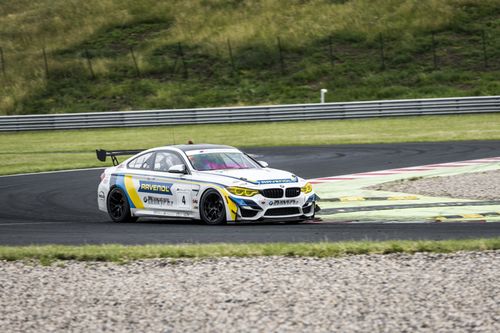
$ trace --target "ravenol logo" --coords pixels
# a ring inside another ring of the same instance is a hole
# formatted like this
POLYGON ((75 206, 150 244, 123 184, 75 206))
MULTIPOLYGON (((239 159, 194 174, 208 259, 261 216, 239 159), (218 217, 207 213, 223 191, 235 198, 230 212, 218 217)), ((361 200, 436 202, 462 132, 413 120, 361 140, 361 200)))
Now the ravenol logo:
POLYGON ((140 181, 139 192, 152 193, 168 195, 172 195, 171 189, 172 183, 148 182, 150 181, 140 181))

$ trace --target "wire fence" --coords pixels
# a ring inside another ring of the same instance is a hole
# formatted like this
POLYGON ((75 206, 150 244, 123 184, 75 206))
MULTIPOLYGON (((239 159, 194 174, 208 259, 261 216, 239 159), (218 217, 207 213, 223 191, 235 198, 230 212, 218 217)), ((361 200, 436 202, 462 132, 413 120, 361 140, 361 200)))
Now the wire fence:
POLYGON ((139 77, 148 76, 157 77, 161 76, 179 80, 202 76, 211 77, 216 75, 229 73, 236 77, 246 70, 253 69, 273 70, 279 75, 287 75, 299 72, 304 69, 301 61, 305 55, 313 53, 318 64, 328 64, 333 67, 346 63, 363 66, 369 69, 382 71, 418 65, 424 69, 459 68, 465 70, 500 70, 498 43, 498 38, 491 31, 479 30, 465 33, 435 32, 415 37, 417 46, 409 48, 402 40, 380 34, 372 41, 359 41, 356 37, 340 39, 334 36, 312 41, 301 46, 294 45, 278 35, 274 43, 266 42, 255 42, 251 45, 239 45, 228 39, 223 51, 217 46, 206 45, 202 48, 180 42, 151 50, 145 50, 140 43, 123 41, 97 47, 91 43, 83 44, 67 50, 50 50, 44 47, 34 52, 17 52, 0 47, 0 70, 4 80, 16 73, 18 62, 27 57, 34 59, 36 69, 42 70, 47 79, 61 76, 70 77, 79 77, 83 74, 92 79, 96 79, 95 60, 105 58, 120 58, 122 67, 117 71, 125 76, 139 77))

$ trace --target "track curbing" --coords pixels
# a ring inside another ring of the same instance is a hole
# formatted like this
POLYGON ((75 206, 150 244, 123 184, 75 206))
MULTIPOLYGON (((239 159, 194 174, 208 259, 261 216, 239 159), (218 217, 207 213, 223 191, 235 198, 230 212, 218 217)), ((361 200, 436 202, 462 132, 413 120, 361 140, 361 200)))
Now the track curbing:
POLYGON ((481 211, 500 212, 500 201, 486 201, 424 196, 405 193, 373 190, 367 188, 386 182, 397 181, 408 181, 425 178, 457 175, 467 173, 480 172, 500 169, 500 156, 480 159, 438 164, 433 164, 344 175, 311 179, 316 191, 321 198, 320 203, 323 210, 317 214, 324 220, 332 222, 346 220, 366 222, 394 221, 407 222, 434 222, 451 221, 450 216, 456 216, 455 220, 475 220, 482 219, 488 222, 500 222, 500 216, 492 213, 481 213, 481 211), (408 204, 412 199, 419 202, 414 204, 408 204), (461 207, 459 216, 456 207, 461 207), (483 207, 480 211, 475 206, 483 207), (391 205, 386 204, 390 201, 391 205))

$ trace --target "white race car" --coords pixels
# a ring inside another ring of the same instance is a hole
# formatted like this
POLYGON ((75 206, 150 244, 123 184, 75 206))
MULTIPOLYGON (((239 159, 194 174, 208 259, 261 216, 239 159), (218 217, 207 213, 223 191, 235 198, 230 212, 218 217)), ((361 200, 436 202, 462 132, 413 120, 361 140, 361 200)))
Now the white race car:
POLYGON ((105 169, 101 176, 101 182, 98 188, 98 205, 100 210, 108 213, 111 219, 116 222, 134 221, 139 217, 160 217, 200 219, 207 224, 221 224, 239 221, 246 222, 267 220, 280 221, 301 221, 313 218, 316 210, 316 197, 311 184, 289 172, 269 168, 266 162, 259 161, 233 147, 228 146, 204 144, 200 145, 189 144, 160 147, 142 151, 113 151, 97 150, 98 160, 105 161, 107 156, 111 157, 115 166, 105 169), (135 155, 119 164, 115 157, 119 155, 130 155, 135 155))

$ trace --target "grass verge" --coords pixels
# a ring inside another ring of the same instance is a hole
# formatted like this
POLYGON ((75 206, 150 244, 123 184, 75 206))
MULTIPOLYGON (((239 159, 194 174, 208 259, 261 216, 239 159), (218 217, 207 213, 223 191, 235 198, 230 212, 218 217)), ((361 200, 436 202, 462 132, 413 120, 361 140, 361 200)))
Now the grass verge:
POLYGON ((0 133, 0 156, 2 160, 0 167, 0 174, 9 174, 78 168, 108 166, 96 160, 95 148, 114 149, 129 149, 148 148, 176 143, 185 143, 189 140, 199 143, 230 144, 239 147, 276 146, 300 146, 346 144, 356 144, 479 140, 500 140, 500 114, 481 114, 477 115, 435 116, 319 121, 300 121, 290 122, 171 126, 138 128, 27 132, 13 133, 0 133))
POLYGON ((404 253, 412 254, 419 252, 442 253, 450 253, 460 251, 500 250, 500 238, 492 238, 490 239, 456 240, 434 241, 402 241, 398 240, 378 242, 366 241, 306 243, 232 244, 223 243, 200 245, 146 245, 140 246, 106 245, 66 246, 58 245, 32 246, 17 247, 13 246, 0 246, 0 260, 14 261, 19 260, 38 260, 43 264, 48 264, 57 260, 95 261, 124 262, 144 259, 167 258, 177 259, 186 258, 248 257, 267 256, 318 257, 336 257, 348 255, 404 253))

